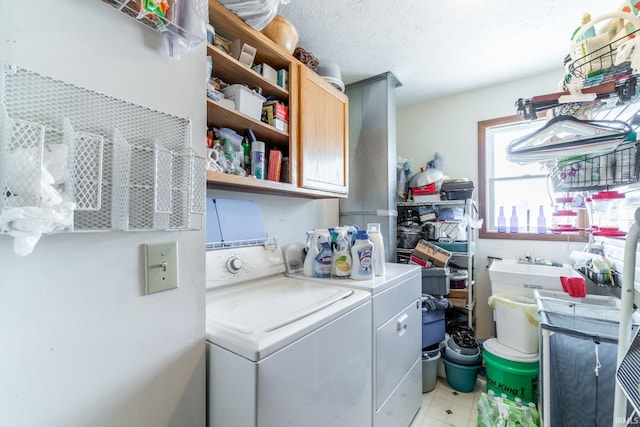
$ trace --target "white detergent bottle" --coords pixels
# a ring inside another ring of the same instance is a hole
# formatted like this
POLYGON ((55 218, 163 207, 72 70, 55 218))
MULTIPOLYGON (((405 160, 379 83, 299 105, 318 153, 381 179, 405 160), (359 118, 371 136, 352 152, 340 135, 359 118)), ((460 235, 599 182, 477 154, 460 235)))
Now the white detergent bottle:
POLYGON ((331 270, 333 255, 328 241, 321 241, 321 248, 320 252, 316 255, 313 266, 313 276, 320 278, 331 278, 331 270))
POLYGON ((373 261, 375 276, 384 276, 385 272, 385 251, 383 238, 380 232, 380 223, 368 223, 367 226, 367 231, 370 239, 374 246, 373 255, 373 261))
POLYGON ((305 258, 303 266, 303 272, 305 276, 312 277, 314 276, 314 264, 316 256, 319 254, 322 248, 321 243, 326 240, 326 236, 322 233, 318 232, 315 229, 309 242, 309 246, 305 258))
POLYGON ((352 247, 351 251, 352 259, 351 278, 355 280, 363 280, 372 279, 374 276, 374 266, 372 261, 373 251, 373 243, 369 240, 367 230, 358 230, 355 243, 352 247))

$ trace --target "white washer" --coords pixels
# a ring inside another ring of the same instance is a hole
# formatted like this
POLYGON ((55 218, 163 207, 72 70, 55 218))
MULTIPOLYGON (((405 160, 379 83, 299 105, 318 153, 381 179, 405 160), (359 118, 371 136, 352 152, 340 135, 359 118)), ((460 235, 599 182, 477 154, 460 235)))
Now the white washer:
POLYGON ((288 270, 288 276, 300 280, 331 284, 336 287, 344 287, 366 291, 372 295, 373 307, 370 321, 371 325, 373 346, 374 350, 370 356, 374 368, 372 372, 373 392, 372 398, 374 427, 405 427, 409 425, 421 406, 422 394, 422 312, 420 304, 422 284, 421 270, 419 266, 390 263, 385 264, 385 275, 368 280, 336 279, 324 279, 304 276, 300 268, 301 264, 298 254, 287 253, 287 249, 297 252, 302 245, 285 247, 285 260, 288 270))
POLYGON ((265 245, 207 251, 207 279, 206 316, 208 391, 208 427, 281 427, 285 426, 334 427, 370 427, 372 423, 371 397, 372 393, 371 370, 372 337, 370 320, 372 314, 370 293, 355 289, 293 279, 285 277, 281 250, 276 246, 265 245))

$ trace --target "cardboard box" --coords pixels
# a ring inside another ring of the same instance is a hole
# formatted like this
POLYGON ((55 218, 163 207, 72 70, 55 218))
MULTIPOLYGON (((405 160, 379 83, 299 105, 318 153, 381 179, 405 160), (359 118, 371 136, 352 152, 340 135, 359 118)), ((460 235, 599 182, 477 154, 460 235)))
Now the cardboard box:
POLYGON ((446 267, 451 256, 451 252, 445 250, 428 242, 421 238, 414 249, 410 259, 410 263, 420 265, 424 267, 446 267))
POLYGON ((236 59, 247 68, 251 68, 256 55, 257 49, 254 47, 242 42, 240 39, 235 39, 231 45, 231 56, 236 59))
POLYGON ((266 63, 255 65, 252 69, 263 76, 266 79, 275 85, 277 84, 277 71, 266 63))
POLYGON ((268 101, 263 104, 263 111, 266 111, 270 117, 278 118, 285 121, 289 121, 288 107, 280 102, 274 101, 268 101))
POLYGON ((262 116, 261 120, 266 123, 270 125, 283 132, 288 132, 289 128, 288 121, 288 108, 283 104, 275 102, 264 104, 262 108, 262 116))
POLYGON ((462 299, 466 301, 468 298, 468 289, 450 289, 449 293, 445 296, 448 298, 458 299, 462 299))

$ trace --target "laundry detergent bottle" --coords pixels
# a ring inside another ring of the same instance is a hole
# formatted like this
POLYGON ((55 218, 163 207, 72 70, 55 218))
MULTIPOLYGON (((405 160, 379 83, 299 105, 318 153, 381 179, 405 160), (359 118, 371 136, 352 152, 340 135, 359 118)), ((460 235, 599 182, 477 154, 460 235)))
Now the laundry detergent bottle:
POLYGON ((366 230, 358 230, 355 242, 351 250, 352 259, 351 278, 355 280, 363 280, 372 279, 374 276, 373 253, 373 244, 370 240, 366 230))
POLYGON ((342 227, 338 227, 333 231, 332 238, 332 250, 333 254, 332 259, 332 277, 337 278, 347 278, 350 276, 352 265, 352 261, 349 241, 347 235, 347 229, 342 227))
POLYGON ((383 239, 382 235, 380 232, 380 223, 367 223, 367 231, 370 239, 374 246, 373 255, 373 260, 375 276, 383 276, 385 272, 385 251, 383 239))

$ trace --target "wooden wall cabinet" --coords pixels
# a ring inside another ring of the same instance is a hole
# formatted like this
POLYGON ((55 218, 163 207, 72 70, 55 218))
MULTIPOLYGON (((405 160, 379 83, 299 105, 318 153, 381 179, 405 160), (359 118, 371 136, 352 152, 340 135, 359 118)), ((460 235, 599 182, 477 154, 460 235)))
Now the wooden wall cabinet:
POLYGON ((209 0, 209 19, 217 34, 231 40, 238 39, 256 48, 255 64, 266 63, 275 69, 287 69, 289 73, 289 90, 284 89, 273 83, 211 44, 207 45, 207 55, 211 56, 213 64, 213 75, 230 84, 243 84, 250 88, 260 87, 264 96, 273 96, 289 106, 289 132, 283 132, 263 122, 254 119, 209 98, 206 99, 208 126, 231 128, 242 134, 247 127, 253 130, 258 140, 264 141, 267 149, 278 148, 289 158, 289 182, 285 183, 207 171, 207 184, 209 188, 311 198, 343 198, 347 197, 348 158, 348 98, 303 64, 274 43, 263 34, 255 30, 216 0, 209 0))
POLYGON ((348 194, 348 97, 304 65, 300 65, 299 82, 300 97, 299 124, 299 179, 302 187, 327 191, 343 194, 348 194))

